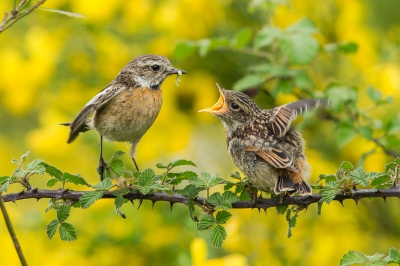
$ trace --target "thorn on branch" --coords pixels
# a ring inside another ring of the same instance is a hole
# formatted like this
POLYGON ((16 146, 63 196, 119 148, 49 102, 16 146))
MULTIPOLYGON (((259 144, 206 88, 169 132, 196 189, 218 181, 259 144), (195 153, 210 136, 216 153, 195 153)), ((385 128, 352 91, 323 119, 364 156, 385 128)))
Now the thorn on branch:
POLYGON ((170 202, 170 209, 172 213, 173 206, 175 203, 176 202, 170 202))
POLYGON ((359 199, 354 198, 353 200, 354 200, 357 207, 358 207, 358 205, 359 199))
POLYGON ((141 197, 139 199, 139 204, 137 208, 138 211, 141 206, 143 202, 143 195, 141 195, 141 197))
POLYGON ((344 206, 343 200, 338 200, 342 206, 343 208, 344 206))

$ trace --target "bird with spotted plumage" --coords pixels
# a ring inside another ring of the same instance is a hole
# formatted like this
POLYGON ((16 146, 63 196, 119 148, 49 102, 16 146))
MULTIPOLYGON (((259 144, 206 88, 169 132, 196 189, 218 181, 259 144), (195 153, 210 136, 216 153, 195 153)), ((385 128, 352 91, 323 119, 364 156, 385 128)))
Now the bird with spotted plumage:
POLYGON ((166 57, 158 55, 146 54, 135 58, 126 65, 119 73, 114 80, 88 102, 71 123, 65 123, 61 124, 70 127, 70 134, 67 142, 71 143, 79 134, 92 128, 100 134, 100 154, 98 171, 102 180, 104 171, 107 166, 102 157, 102 141, 103 137, 107 140, 121 142, 127 142, 131 144, 130 155, 138 171, 139 169, 135 159, 137 145, 143 136, 152 125, 160 112, 163 100, 162 95, 161 86, 164 80, 169 76, 175 74, 179 75, 187 73, 183 70, 174 68, 166 57), (89 117, 93 112, 93 117, 89 117))
POLYGON ((208 112, 221 120, 226 132, 226 138, 227 148, 233 162, 257 189, 277 194, 302 195, 312 195, 312 189, 306 181, 312 172, 305 153, 305 142, 300 133, 291 126, 292 121, 301 113, 319 106, 328 106, 328 100, 304 99, 271 109, 265 110, 260 109, 246 94, 237 91, 225 90, 217 84, 220 94, 218 102, 210 108, 204 109, 198 112, 208 112))

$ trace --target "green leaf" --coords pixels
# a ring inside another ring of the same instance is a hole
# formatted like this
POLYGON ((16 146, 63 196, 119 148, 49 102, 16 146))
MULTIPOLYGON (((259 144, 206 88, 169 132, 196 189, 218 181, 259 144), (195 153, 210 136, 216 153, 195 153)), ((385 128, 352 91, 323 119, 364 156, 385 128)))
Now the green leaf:
POLYGON ((84 15, 76 13, 60 10, 47 8, 39 7, 38 9, 45 11, 56 13, 67 16, 77 18, 82 18, 86 19, 86 17, 84 15))
POLYGON ((275 40, 282 35, 282 31, 278 28, 270 26, 266 26, 260 30, 255 36, 253 45, 254 49, 258 50, 261 48, 271 45, 274 41, 275 40))
POLYGON ((288 94, 292 93, 293 89, 292 83, 290 80, 286 79, 279 79, 277 83, 276 84, 275 88, 273 89, 272 94, 273 96, 277 96, 279 93, 288 94))
POLYGON ((349 251, 349 252, 345 254, 342 258, 340 262, 340 266, 348 266, 356 264, 362 264, 366 262, 366 258, 365 255, 359 252, 353 251, 349 251))
POLYGON ((337 125, 336 134, 336 138, 339 146, 342 147, 349 142, 356 136, 355 131, 354 125, 352 121, 347 119, 346 119, 339 121, 339 123, 337 125))
POLYGON ((230 178, 237 179, 237 180, 241 180, 241 176, 239 172, 237 171, 230 173, 230 178))
POLYGON ((212 244, 216 247, 220 248, 227 235, 226 230, 221 225, 217 225, 212 231, 211 235, 210 236, 210 240, 212 244))
POLYGON ((13 158, 11 161, 12 165, 13 164, 19 165, 19 161, 17 159, 13 158))
POLYGON ((246 201, 251 200, 251 198, 248 194, 247 191, 243 191, 241 192, 239 197, 240 201, 246 201))
POLYGON ((356 183, 361 185, 365 187, 366 186, 369 184, 369 181, 366 174, 365 170, 362 168, 358 168, 350 172, 350 176, 351 180, 352 180, 356 183))
POLYGON ((25 162, 25 161, 28 157, 30 153, 28 150, 25 154, 21 155, 20 160, 20 162, 21 164, 25 162))
POLYGON ((310 35, 315 33, 319 31, 318 30, 314 23, 308 18, 303 18, 299 20, 292 25, 288 27, 287 27, 285 31, 289 33, 299 33, 308 34, 310 35))
POLYGON ((386 257, 385 260, 386 263, 395 263, 400 264, 400 253, 398 249, 394 248, 390 248, 389 252, 389 256, 386 257))
POLYGON ((62 205, 58 208, 57 213, 57 220, 61 223, 65 221, 69 216, 71 208, 70 206, 66 205, 62 205))
POLYGON ((387 172, 392 169, 396 167, 398 165, 394 162, 390 162, 390 163, 385 164, 385 172, 387 172))
POLYGON ((215 221, 214 217, 213 216, 209 214, 205 214, 200 220, 197 224, 197 229, 200 231, 205 230, 209 228, 214 225, 215 221))
POLYGON ((222 200, 228 202, 232 203, 238 201, 239 197, 232 192, 230 191, 225 191, 222 195, 222 200))
POLYGON ((377 189, 381 189, 385 187, 386 186, 390 186, 391 184, 391 178, 387 175, 385 175, 374 179, 371 183, 371 187, 372 186, 377 189))
POLYGON ((184 171, 186 172, 181 172, 176 174, 176 178, 180 180, 188 180, 193 178, 198 177, 197 173, 196 173, 192 171, 184 171))
POLYGON ((213 175, 209 181, 209 187, 212 187, 219 184, 224 184, 226 181, 218 176, 218 174, 214 175, 213 175))
POLYGON ((336 182, 336 176, 334 175, 330 175, 320 174, 319 179, 318 178, 317 183, 323 180, 325 180, 327 182, 336 182))
POLYGON ((343 86, 339 86, 334 84, 333 85, 329 85, 326 91, 326 95, 329 99, 333 99, 330 102, 330 109, 331 109, 335 111, 340 111, 342 108, 347 107, 350 105, 354 105, 357 100, 358 96, 356 88, 343 86))
POLYGON ((202 179, 198 177, 195 177, 193 178, 188 181, 189 183, 194 185, 198 187, 205 188, 207 187, 207 185, 206 181, 205 181, 202 179))
POLYGON ((176 44, 173 53, 173 57, 179 60, 180 60, 190 55, 195 53, 198 49, 198 47, 196 43, 191 41, 186 41, 188 42, 183 42, 176 44))
POLYGON ((241 91, 252 88, 257 87, 263 83, 263 75, 259 74, 248 74, 240 79, 234 83, 233 88, 234 90, 241 91))
POLYGON ((101 181, 101 182, 96 184, 92 186, 92 188, 100 190, 109 190, 113 185, 111 179, 107 178, 101 181))
POLYGON ((112 163, 111 162, 124 154, 126 153, 122 151, 116 151, 113 155, 109 160, 108 163, 112 163))
POLYGON ((93 203, 101 198, 103 198, 102 197, 104 193, 103 191, 91 191, 82 195, 80 199, 81 205, 82 208, 85 209, 91 206, 93 203))
POLYGON ((171 169, 178 166, 182 166, 185 165, 197 167, 197 165, 191 161, 190 160, 178 159, 173 161, 172 161, 169 166, 171 169))
POLYGON ((251 28, 249 28, 245 27, 247 28, 242 28, 235 36, 231 41, 230 45, 234 47, 235 48, 240 48, 244 47, 248 44, 251 39, 252 35, 252 31, 251 28))
POLYGON ((288 59, 292 64, 300 65, 304 65, 310 63, 318 53, 319 45, 317 41, 311 36, 303 34, 298 34, 284 35, 281 39, 281 43, 280 41, 282 52, 288 59))
POLYGON ((86 180, 82 178, 82 176, 78 174, 74 175, 70 174, 66 172, 63 174, 62 181, 67 182, 69 182, 78 185, 84 185, 89 187, 91 186, 90 184, 86 182, 86 180))
POLYGON ((359 132, 361 136, 362 136, 368 140, 371 140, 373 137, 373 129, 371 127, 367 126, 360 126, 358 129, 359 132))
POLYGON ((11 178, 8 176, 1 176, 0 179, 0 184, 4 184, 2 183, 7 182, 5 181, 11 178))
POLYGON ((186 197, 192 198, 192 199, 197 197, 199 192, 203 190, 205 190, 204 189, 194 186, 196 185, 190 184, 191 185, 187 185, 184 189, 174 191, 183 196, 188 196, 186 197))
POLYGON ((371 86, 369 86, 366 91, 366 92, 368 96, 372 101, 376 102, 380 100, 381 100, 382 96, 382 93, 378 90, 371 86))
POLYGON ((160 163, 157 163, 156 166, 157 168, 162 169, 166 169, 169 167, 166 165, 164 165, 160 163))
POLYGON ((52 238, 54 235, 57 229, 58 225, 59 224, 57 220, 53 220, 48 224, 47 224, 46 228, 46 232, 49 239, 53 239, 52 238))
MULTIPOLYGON (((121 159, 113 159, 112 161, 108 163, 108 165, 111 170, 115 175, 115 176, 120 177, 125 173, 125 166, 121 159)), ((111 178, 114 176, 110 173, 108 173, 107 177, 110 178, 111 178)))
POLYGON ((46 163, 42 162, 42 164, 46 169, 46 173, 55 178, 59 180, 61 180, 63 176, 62 170, 61 172, 58 168, 57 168, 46 163))
POLYGON ((10 183, 10 179, 5 180, 7 181, 3 181, 0 187, 0 192, 6 192, 8 189, 10 183))
POLYGON ((281 206, 276 206, 277 213, 281 215, 285 213, 287 211, 288 207, 288 205, 279 205, 281 206))
POLYGON ((322 199, 321 197, 320 202, 326 202, 328 205, 334 199, 336 195, 339 191, 338 184, 337 182, 327 182, 325 187, 320 190, 321 195, 322 193, 322 199))
POLYGON ((40 159, 35 159, 35 160, 27 164, 26 167, 27 170, 32 173, 43 174, 44 174, 46 170, 45 166, 41 164, 44 161, 40 159))
POLYGON ((226 38, 215 38, 213 39, 204 39, 197 41, 197 45, 199 46, 199 52, 200 56, 204 57, 205 56, 211 51, 219 47, 221 47, 229 45, 230 40, 226 38))
POLYGON ((306 71, 298 71, 296 75, 294 77, 294 83, 296 86, 304 89, 316 87, 313 81, 311 80, 306 71))
POLYGON ((367 260, 369 263, 365 265, 383 266, 386 265, 382 260, 382 259, 384 256, 384 254, 381 254, 377 253, 375 254, 370 256, 366 255, 367 260))
POLYGON ((390 118, 385 122, 384 129, 387 133, 396 133, 400 131, 400 117, 396 115, 396 116, 390 118))
POLYGON ((219 224, 225 224, 229 219, 230 217, 231 219, 232 215, 230 212, 226 211, 219 211, 218 213, 217 211, 216 218, 216 222, 219 224))
POLYGON ((346 42, 348 43, 339 43, 337 49, 338 47, 338 51, 343 53, 346 54, 356 53, 358 49, 358 45, 356 43, 350 42, 346 42))
POLYGON ((138 180, 138 188, 141 193, 145 195, 147 194, 151 191, 151 187, 155 182, 155 177, 156 177, 155 173, 153 169, 147 168, 149 169, 146 169, 139 175, 138 180))
POLYGON ((341 169, 346 170, 353 170, 354 168, 354 167, 351 163, 347 161, 343 161, 340 166, 341 169))
POLYGON ((190 198, 187 203, 188 208, 189 212, 189 214, 192 220, 196 222, 199 222, 197 217, 194 215, 195 211, 194 199, 190 198))
POLYGON ((72 224, 63 222, 65 223, 61 223, 60 226, 59 230, 60 236, 63 241, 73 241, 77 239, 76 229, 75 228, 72 224))
POLYGON ((123 195, 120 193, 119 192, 117 196, 114 201, 114 202, 116 209, 122 208, 120 207, 123 205, 124 201, 123 195))
POLYGON ((215 206, 215 209, 218 209, 227 210, 232 208, 232 203, 238 200, 239 199, 237 195, 230 191, 225 191, 222 195, 218 192, 213 193, 207 200, 210 204, 215 206))

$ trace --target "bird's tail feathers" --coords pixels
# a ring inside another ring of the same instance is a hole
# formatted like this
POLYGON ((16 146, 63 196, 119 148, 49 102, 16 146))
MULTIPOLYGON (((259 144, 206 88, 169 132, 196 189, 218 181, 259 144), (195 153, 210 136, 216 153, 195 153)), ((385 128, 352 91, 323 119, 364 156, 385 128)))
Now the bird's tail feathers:
POLYGON ((294 183, 288 176, 284 175, 280 175, 275 186, 274 191, 275 194, 280 194, 286 192, 291 196, 295 194, 302 195, 311 195, 312 193, 312 189, 311 187, 308 183, 303 180, 299 183, 294 183))
POLYGON ((87 105, 89 106, 85 106, 77 116, 72 122, 73 123, 64 123, 60 125, 62 125, 69 126, 71 131, 68 139, 67 143, 71 143, 78 135, 78 134, 86 131, 92 128, 90 126, 87 120, 87 119, 94 109, 92 105, 87 105))

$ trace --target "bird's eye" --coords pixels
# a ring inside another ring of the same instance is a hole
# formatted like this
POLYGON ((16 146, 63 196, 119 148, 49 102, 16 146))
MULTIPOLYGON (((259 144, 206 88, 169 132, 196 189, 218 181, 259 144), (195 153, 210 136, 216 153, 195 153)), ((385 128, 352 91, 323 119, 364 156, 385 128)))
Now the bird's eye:
POLYGON ((235 103, 231 103, 231 108, 235 110, 239 109, 239 105, 235 103))
POLYGON ((151 69, 154 71, 158 71, 160 68, 160 66, 156 64, 155 64, 151 66, 151 69))

